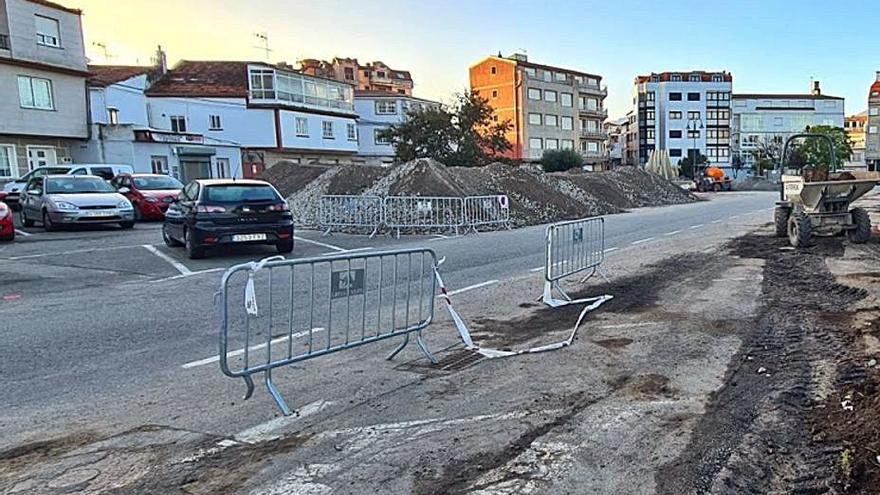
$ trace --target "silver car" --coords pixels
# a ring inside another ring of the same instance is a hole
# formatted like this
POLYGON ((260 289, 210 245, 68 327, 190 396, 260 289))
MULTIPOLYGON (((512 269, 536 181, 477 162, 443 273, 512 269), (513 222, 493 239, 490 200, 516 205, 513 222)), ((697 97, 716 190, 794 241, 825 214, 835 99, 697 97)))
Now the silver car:
POLYGON ((132 228, 134 224, 134 210, 129 200, 117 192, 108 182, 97 176, 81 175, 48 175, 38 178, 33 178, 27 183, 21 196, 21 223, 25 226, 32 226, 36 222, 40 222, 47 231, 63 225, 86 224, 118 224, 125 229, 132 228))

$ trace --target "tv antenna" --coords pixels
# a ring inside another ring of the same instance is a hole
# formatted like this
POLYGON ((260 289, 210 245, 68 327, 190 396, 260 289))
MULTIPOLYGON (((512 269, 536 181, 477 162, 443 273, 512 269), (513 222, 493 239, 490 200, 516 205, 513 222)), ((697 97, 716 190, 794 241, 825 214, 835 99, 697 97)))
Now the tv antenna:
POLYGON ((262 50, 265 52, 265 61, 268 63, 270 60, 270 52, 273 50, 270 48, 268 34, 265 32, 260 32, 258 33, 254 33, 254 35, 262 45, 253 47, 262 50))
POLYGON ((101 50, 105 63, 109 63, 112 57, 106 44, 102 42, 93 42, 92 45, 97 48, 101 50))

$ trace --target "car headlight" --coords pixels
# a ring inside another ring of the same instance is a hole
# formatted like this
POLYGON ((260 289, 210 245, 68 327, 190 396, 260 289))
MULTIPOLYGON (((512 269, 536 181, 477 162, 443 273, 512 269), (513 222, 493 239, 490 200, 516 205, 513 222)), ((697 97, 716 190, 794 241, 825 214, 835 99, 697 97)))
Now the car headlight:
POLYGON ((55 201, 54 204, 57 210, 77 210, 78 208, 77 206, 71 203, 63 201, 55 201))
POLYGON ((128 210, 133 208, 131 204, 128 200, 122 200, 117 204, 117 208, 121 210, 128 210))

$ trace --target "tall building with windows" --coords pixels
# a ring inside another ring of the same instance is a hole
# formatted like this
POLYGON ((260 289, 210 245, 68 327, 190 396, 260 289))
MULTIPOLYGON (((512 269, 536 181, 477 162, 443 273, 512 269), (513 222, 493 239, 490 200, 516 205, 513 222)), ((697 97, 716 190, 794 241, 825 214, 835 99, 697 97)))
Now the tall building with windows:
POLYGON ((470 89, 488 101, 501 121, 509 121, 512 127, 506 135, 513 148, 508 154, 510 158, 528 161, 540 160, 545 150, 568 149, 578 150, 588 164, 605 160, 605 138, 604 122, 607 117, 604 101, 608 90, 601 85, 602 77, 594 74, 531 62, 522 53, 503 58, 499 53, 470 66, 470 89))
POLYGON ((356 58, 345 58, 335 57, 330 62, 316 59, 304 59, 299 62, 301 72, 305 74, 327 78, 351 84, 359 91, 381 91, 407 95, 412 95, 414 83, 409 71, 397 70, 391 68, 381 61, 370 62, 365 65, 361 65, 356 58))
POLYGON ((667 150, 672 161, 697 153, 707 156, 710 164, 724 168, 730 165, 731 108, 732 76, 729 72, 684 71, 654 73, 635 77, 633 100, 637 123, 634 146, 639 164, 644 166, 653 150, 667 150))
POLYGON ((38 166, 70 161, 70 147, 79 140, 88 137, 86 94, 87 60, 84 53, 81 12, 44 0, 1 0, 0 5, 0 182, 17 177, 38 166))
POLYGON ((871 86, 869 91, 868 104, 868 113, 865 137, 865 157, 869 170, 874 171, 880 171, 880 71, 877 71, 875 80, 871 86))
POLYGON ((844 127, 847 134, 851 141, 852 145, 853 154, 847 164, 848 168, 865 170, 866 166, 865 154, 866 146, 866 130, 868 118, 868 110, 846 117, 844 121, 844 127))
POLYGON ((358 135, 359 149, 357 161, 372 165, 383 165, 394 162, 395 153, 392 144, 381 137, 380 133, 391 126, 405 121, 408 117, 409 112, 438 107, 440 103, 411 96, 385 91, 373 91, 355 90, 354 94, 355 102, 355 109, 358 115, 358 135))

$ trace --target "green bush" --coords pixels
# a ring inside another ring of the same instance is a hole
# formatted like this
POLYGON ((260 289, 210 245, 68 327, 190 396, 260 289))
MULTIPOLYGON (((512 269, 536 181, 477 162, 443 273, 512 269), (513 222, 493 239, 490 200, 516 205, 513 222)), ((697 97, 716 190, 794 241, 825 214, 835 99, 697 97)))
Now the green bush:
POLYGON ((554 172, 565 171, 575 167, 579 167, 583 165, 583 159, 576 151, 569 149, 563 150, 548 150, 543 153, 541 160, 541 164, 545 172, 554 172))

